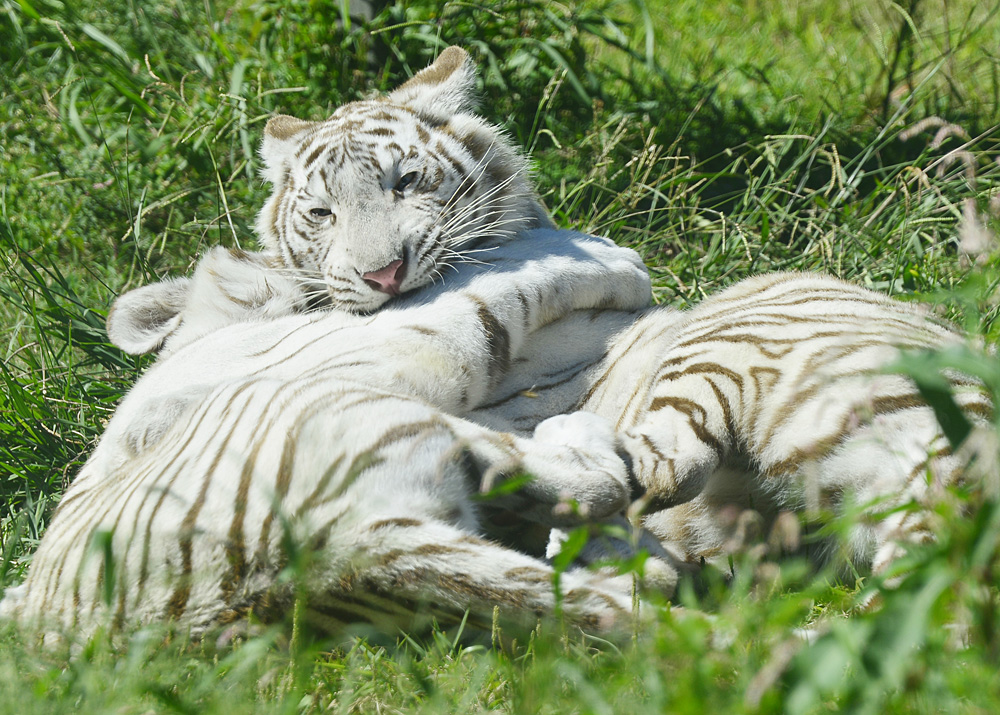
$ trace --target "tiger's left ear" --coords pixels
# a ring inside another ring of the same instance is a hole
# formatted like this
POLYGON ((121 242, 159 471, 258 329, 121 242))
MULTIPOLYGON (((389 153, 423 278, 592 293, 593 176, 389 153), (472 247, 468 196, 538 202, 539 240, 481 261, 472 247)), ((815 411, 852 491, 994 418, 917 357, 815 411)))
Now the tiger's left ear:
POLYGON ((291 163, 291 159, 298 146, 298 137, 319 123, 298 119, 292 116, 279 114, 272 117, 266 124, 260 154, 264 162, 264 178, 273 185, 277 185, 281 180, 286 169, 291 163))
POLYGON ((450 46, 443 51, 434 63, 425 68, 388 95, 389 101, 409 107, 426 119, 435 123, 444 123, 456 114, 471 111, 475 104, 474 94, 476 74, 474 63, 466 51, 456 46, 450 46))
POLYGON ((161 281, 129 291, 119 296, 112 305, 107 317, 106 327, 110 342, 128 354, 139 355, 159 350, 167 338, 176 331, 182 321, 182 312, 187 303, 191 284, 190 279, 180 278, 161 281))

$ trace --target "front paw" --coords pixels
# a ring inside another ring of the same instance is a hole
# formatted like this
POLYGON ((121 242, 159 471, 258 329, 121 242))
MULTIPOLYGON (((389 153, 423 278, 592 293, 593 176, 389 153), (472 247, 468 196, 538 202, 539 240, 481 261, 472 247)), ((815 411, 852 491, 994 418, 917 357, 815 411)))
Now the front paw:
POLYGON ((589 452, 617 454, 618 441, 614 427, 610 420, 593 413, 579 411, 571 413, 553 416, 539 423, 534 430, 534 438, 540 442, 573 447, 589 452))
POLYGON ((572 455, 572 464, 566 465, 578 472, 582 469, 592 473, 602 473, 611 476, 620 485, 630 491, 630 479, 628 466, 622 457, 618 435, 611 421, 594 413, 579 411, 548 418, 537 425, 534 432, 534 441, 543 445, 554 445, 553 455, 560 453, 572 455))

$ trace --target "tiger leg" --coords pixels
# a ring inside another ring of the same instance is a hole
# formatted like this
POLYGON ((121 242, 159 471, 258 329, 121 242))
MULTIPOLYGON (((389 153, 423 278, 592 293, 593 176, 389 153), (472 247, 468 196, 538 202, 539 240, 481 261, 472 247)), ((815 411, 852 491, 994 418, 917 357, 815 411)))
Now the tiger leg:
POLYGON ((632 499, 632 488, 612 424, 604 418, 588 412, 576 412, 543 420, 528 439, 488 430, 456 420, 456 432, 463 435, 466 452, 479 464, 480 491, 486 493, 481 516, 490 533, 529 551, 541 553, 541 545, 548 543, 546 555, 552 557, 567 534, 559 528, 590 524, 589 541, 575 559, 577 565, 604 564, 608 573, 614 573, 614 564, 631 560, 640 552, 646 552, 641 584, 666 596, 673 595, 683 564, 663 549, 653 533, 642 527, 633 527, 622 515, 632 499), (512 492, 503 490, 503 480, 515 472, 529 477, 512 492), (546 527, 539 534, 527 521, 546 527))
POLYGON ((932 506, 943 498, 946 487, 959 479, 963 469, 963 461, 953 454, 929 408, 911 410, 904 414, 884 415, 857 429, 850 439, 812 465, 804 465, 798 476, 807 493, 812 489, 821 507, 842 513, 861 508, 863 517, 855 520, 848 534, 846 555, 857 569, 870 569, 875 574, 885 573, 893 562, 905 553, 909 545, 929 542, 941 525, 935 525, 936 515, 932 506))
POLYGON ((642 421, 620 433, 621 443, 631 463, 630 470, 636 482, 644 490, 648 510, 658 510, 690 501, 702 492, 710 477, 718 468, 729 447, 730 440, 722 416, 713 414, 711 409, 693 401, 679 398, 659 405, 654 400, 654 408, 648 411, 642 421))
POLYGON ((338 630, 344 626, 364 621, 385 629, 391 626, 413 628, 415 615, 424 614, 442 625, 459 623, 467 611, 471 625, 489 628, 496 606, 504 623, 532 627, 538 617, 553 615, 559 606, 570 622, 590 631, 606 631, 627 627, 633 609, 630 577, 610 578, 584 570, 570 570, 559 575, 559 599, 555 591, 556 572, 545 562, 475 536, 468 531, 435 519, 422 519, 411 514, 370 519, 358 526, 353 546, 358 555, 349 574, 337 574, 325 593, 312 588, 309 610, 325 630, 338 630))
MULTIPOLYGON (((462 414, 483 404, 513 362, 521 356, 527 337, 533 332, 575 310, 602 308, 635 310, 649 301, 649 276, 635 252, 617 247, 610 241, 568 231, 536 230, 524 234, 517 262, 496 258, 494 263, 449 282, 449 290, 410 310, 385 311, 375 316, 373 325, 382 326, 392 338, 380 346, 380 363, 393 366, 380 386, 427 401, 450 414, 462 414)), ((367 372, 362 379, 372 379, 367 372)))
POLYGON ((611 422, 599 416, 584 411, 548 418, 539 424, 529 439, 508 433, 496 432, 461 419, 450 418, 448 422, 459 439, 457 447, 465 451, 475 464, 480 478, 479 490, 491 508, 502 508, 516 513, 520 518, 549 526, 573 526, 585 521, 607 518, 623 511, 631 502, 631 489, 625 464, 618 452, 617 438, 611 422), (515 490, 504 490, 503 485, 507 479, 520 475, 527 477, 515 490))

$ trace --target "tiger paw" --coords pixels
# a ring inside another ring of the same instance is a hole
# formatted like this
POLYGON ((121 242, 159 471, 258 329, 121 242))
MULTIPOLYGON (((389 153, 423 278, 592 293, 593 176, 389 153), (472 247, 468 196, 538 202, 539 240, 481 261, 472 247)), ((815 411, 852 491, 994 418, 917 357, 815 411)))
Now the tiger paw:
MULTIPOLYGON (((619 516, 588 526, 588 539, 582 546, 576 545, 572 563, 577 567, 596 569, 608 576, 614 576, 620 573, 635 572, 639 577, 639 583, 645 591, 658 593, 662 597, 669 598, 674 595, 682 568, 681 564, 665 550, 657 538, 645 529, 631 525, 624 517, 619 516)), ((564 529, 553 528, 550 533, 545 555, 547 559, 553 560, 561 553, 569 535, 564 529)))
POLYGON ((544 479, 550 489, 558 488, 559 504, 556 508, 555 517, 561 514, 560 506, 565 505, 578 517, 583 519, 604 518, 622 510, 628 505, 630 493, 627 467, 617 451, 617 436, 611 421, 592 413, 576 412, 546 419, 537 426, 534 433, 532 451, 542 459, 538 461, 526 460, 524 467, 538 479, 544 479))
POLYGON ((553 416, 539 423, 534 430, 535 441, 572 447, 589 452, 617 454, 617 439, 613 424, 609 420, 594 413, 580 411, 553 416))

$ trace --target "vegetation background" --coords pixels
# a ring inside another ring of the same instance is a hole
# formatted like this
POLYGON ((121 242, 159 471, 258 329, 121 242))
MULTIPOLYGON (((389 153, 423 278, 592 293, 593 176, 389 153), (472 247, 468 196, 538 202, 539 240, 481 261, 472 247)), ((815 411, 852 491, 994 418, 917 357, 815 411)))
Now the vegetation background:
MULTIPOLYGON (((685 306, 750 273, 777 270, 825 270, 895 296, 932 302, 985 343, 997 344, 1000 265, 995 234, 1000 206, 1000 0, 596 1, 395 2, 368 22, 357 21, 337 0, 100 0, 0 0, 0 382, 0 534, 4 543, 0 587, 18 583, 59 496, 93 446, 116 403, 143 365, 105 343, 103 314, 118 291, 189 270, 204 247, 219 244, 253 247, 252 221, 265 196, 255 151, 265 119, 275 110, 320 119, 341 103, 396 86, 450 43, 466 46, 482 65, 483 114, 504 125, 535 158, 538 185, 558 223, 608 235, 643 252, 656 280, 656 300, 685 306)), ((288 627, 228 643, 188 644, 147 629, 116 645, 101 637, 78 645, 78 654, 36 652, 14 629, 0 626, 0 712, 457 712, 563 713, 674 712, 996 712, 1000 707, 1000 623, 997 611, 999 518, 995 436, 980 449, 988 483, 957 492, 940 507, 941 540, 911 553, 878 609, 857 608, 874 583, 841 581, 782 554, 797 530, 767 536, 734 557, 732 581, 710 573, 703 593, 683 592, 681 602, 713 614, 713 621, 664 616, 628 644, 570 638, 548 623, 528 643, 504 645, 456 631, 336 643, 288 643, 288 627)), ((958 365, 981 376, 1000 399, 997 360, 966 353, 912 357, 903 367, 929 386, 941 366, 958 365)), ((826 519, 821 529, 836 534, 846 523, 826 519)))

